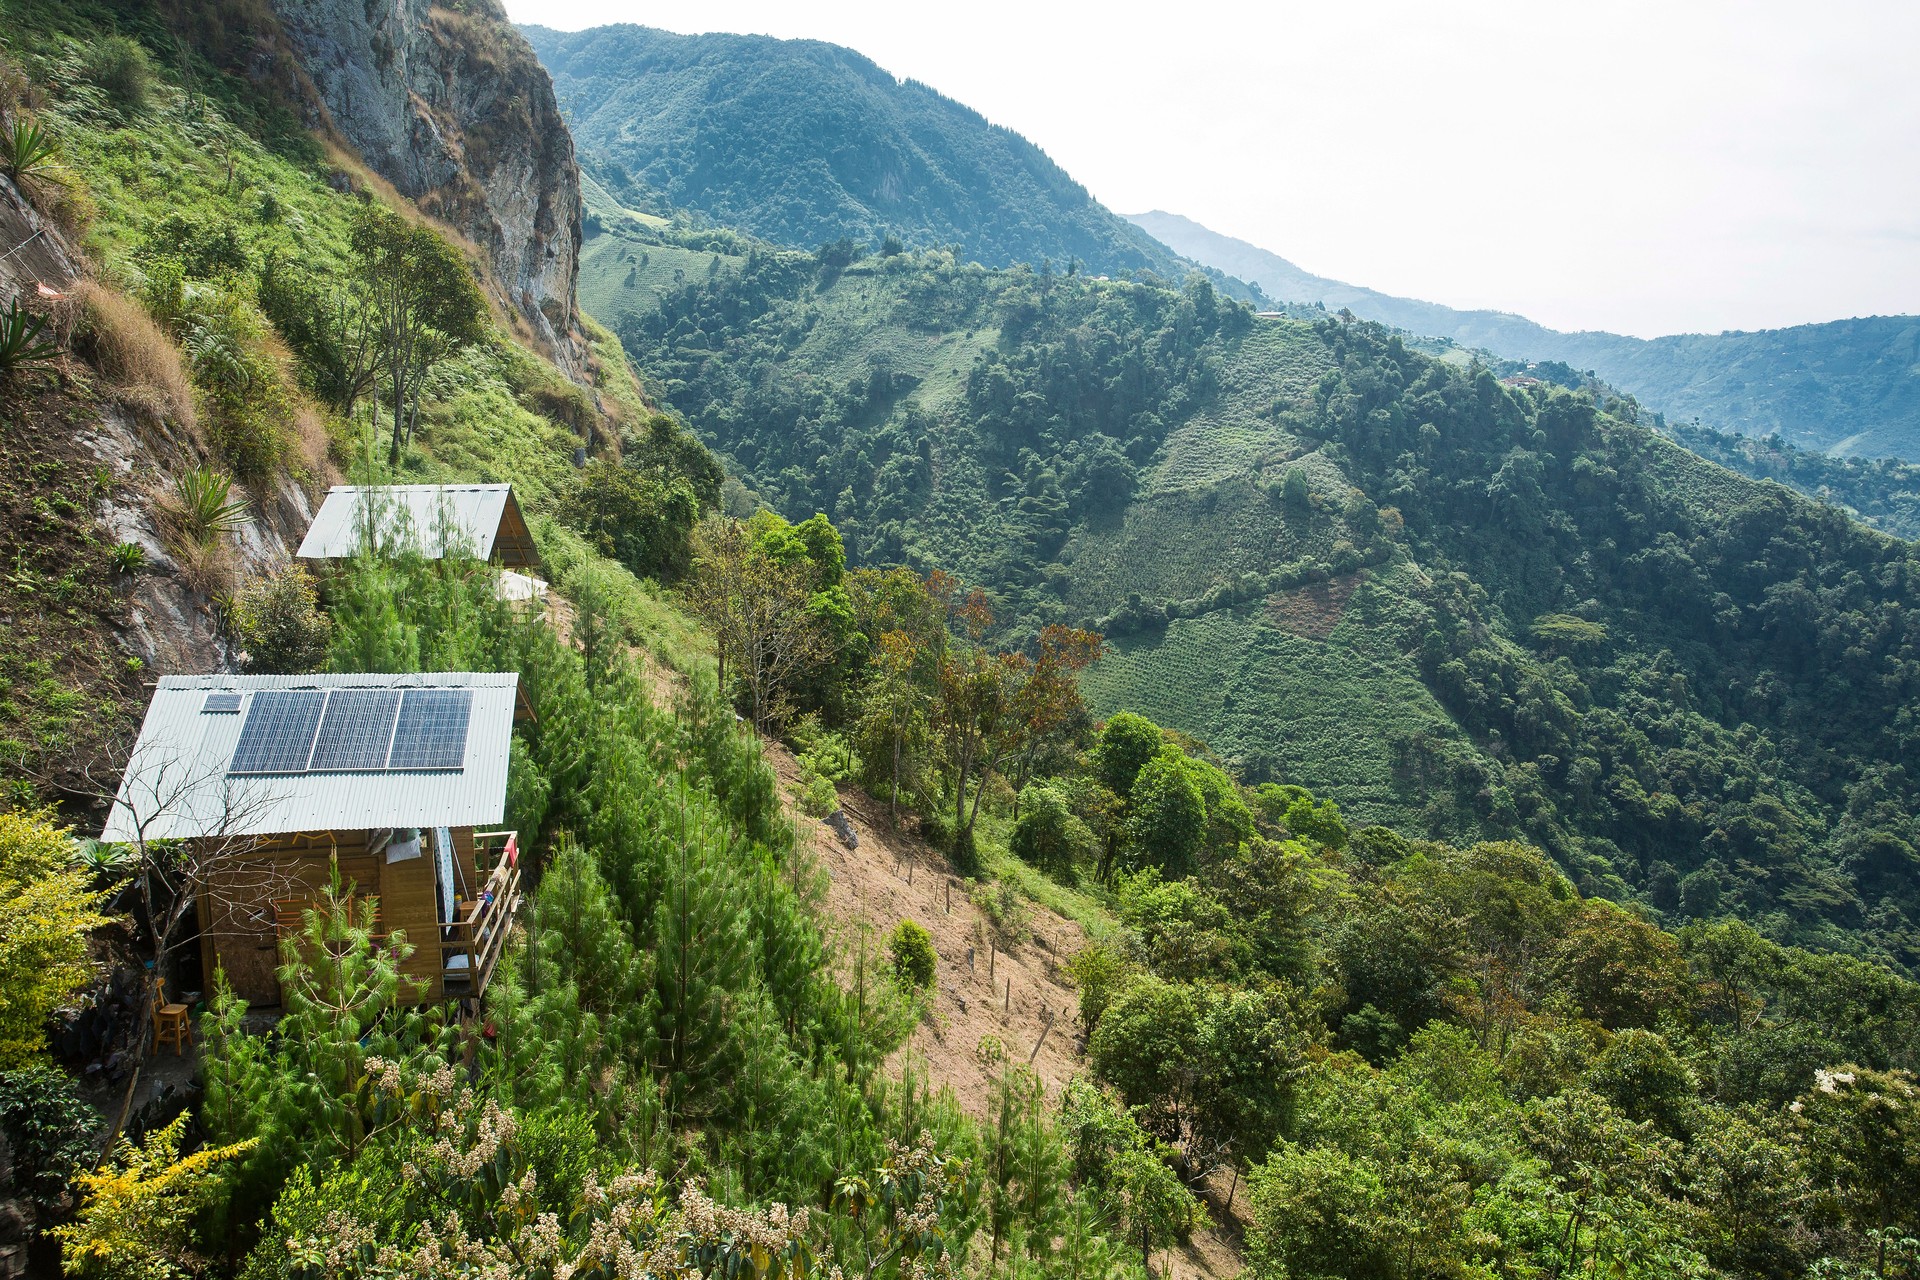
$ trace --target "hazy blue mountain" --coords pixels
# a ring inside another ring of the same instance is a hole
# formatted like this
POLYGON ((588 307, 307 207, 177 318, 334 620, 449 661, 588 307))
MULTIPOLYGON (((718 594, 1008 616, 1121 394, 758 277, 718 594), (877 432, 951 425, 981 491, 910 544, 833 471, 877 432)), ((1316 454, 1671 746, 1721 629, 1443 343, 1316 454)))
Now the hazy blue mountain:
POLYGON ((594 173, 628 205, 695 209, 721 224, 785 244, 808 249, 846 237, 869 246, 891 234, 909 247, 956 247, 961 256, 995 266, 1049 261, 1063 271, 1076 259, 1087 272, 1117 274, 1149 269, 1179 280, 1192 268, 1151 237, 1110 212, 1026 138, 915 81, 901 81, 857 52, 828 43, 721 34, 687 36, 625 24, 566 34, 532 25, 523 29, 551 74, 578 144, 594 173))
POLYGON ((1641 339, 1603 332, 1562 333, 1512 313, 1461 309, 1391 295, 1312 274, 1260 247, 1217 233, 1183 216, 1157 211, 1128 217, 1177 253, 1260 286, 1278 300, 1323 304, 1424 335, 1443 337, 1511 359, 1560 361, 1594 373, 1670 418, 1756 436, 1777 434, 1799 447, 1851 456, 1920 458, 1920 316, 1898 316, 1840 320, 1776 330, 1641 339))

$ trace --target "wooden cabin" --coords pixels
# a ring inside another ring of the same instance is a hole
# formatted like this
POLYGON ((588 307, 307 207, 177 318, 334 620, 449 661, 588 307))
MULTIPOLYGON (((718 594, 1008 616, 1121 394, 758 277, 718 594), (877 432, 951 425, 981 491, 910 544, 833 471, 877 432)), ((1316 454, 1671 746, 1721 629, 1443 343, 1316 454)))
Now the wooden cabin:
POLYGON ((495 563, 506 569, 537 577, 543 571, 528 526, 508 483, 375 486, 332 486, 295 555, 304 561, 330 562, 350 558, 369 545, 378 548, 408 546, 435 560, 456 552, 495 563))
POLYGON ((278 1005, 282 942, 300 937, 305 912, 319 901, 334 875, 358 899, 372 899, 380 939, 402 934, 414 950, 402 965, 421 1002, 483 996, 520 906, 519 848, 516 833, 501 830, 519 683, 515 674, 438 674, 168 677, 159 682, 101 839, 119 844, 187 840, 204 970, 224 969, 233 989, 253 1006, 278 1005))

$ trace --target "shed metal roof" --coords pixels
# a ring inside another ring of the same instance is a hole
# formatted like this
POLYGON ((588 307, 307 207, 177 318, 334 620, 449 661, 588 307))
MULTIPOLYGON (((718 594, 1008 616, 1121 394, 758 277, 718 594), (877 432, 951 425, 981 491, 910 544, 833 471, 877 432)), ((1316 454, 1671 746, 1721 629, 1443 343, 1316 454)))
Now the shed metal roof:
POLYGON ((163 678, 156 689, 101 839, 112 843, 160 839, 251 836, 329 830, 492 825, 503 818, 518 678, 514 673, 427 673, 404 675, 193 676, 163 678), (464 756, 460 769, 316 773, 288 776, 229 776, 228 770, 253 695, 266 690, 459 688, 473 691, 464 756), (208 694, 238 694, 238 714, 203 711, 208 694))
POLYGON ((538 564, 509 483, 452 485, 335 486, 330 489, 296 553, 302 559, 345 559, 357 553, 371 526, 380 542, 403 537, 431 558, 440 558, 452 551, 469 553, 480 559, 492 559, 498 550, 504 564, 515 565, 538 564))

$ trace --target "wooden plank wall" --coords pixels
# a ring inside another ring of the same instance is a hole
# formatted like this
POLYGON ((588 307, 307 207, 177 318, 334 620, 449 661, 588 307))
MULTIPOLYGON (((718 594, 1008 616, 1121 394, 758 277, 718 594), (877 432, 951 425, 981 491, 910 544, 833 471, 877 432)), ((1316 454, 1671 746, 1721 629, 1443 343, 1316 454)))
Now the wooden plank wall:
MULTIPOLYGON (((367 831, 319 832, 268 838, 242 855, 221 859, 216 871, 201 884, 198 902, 202 933, 202 958, 210 986, 215 965, 223 967, 234 990, 252 1006, 278 1006, 282 1001, 276 972, 280 963, 272 904, 278 899, 318 900, 326 886, 336 857, 343 889, 350 881, 359 896, 377 896, 379 930, 402 933, 415 949, 401 968, 417 985, 417 1000, 432 1003, 442 998, 439 914, 435 888, 435 861, 431 830, 423 832, 422 857, 389 865, 382 852, 369 852, 367 831)), ((472 828, 454 829, 456 862, 465 876, 465 888, 456 874, 456 895, 468 899, 478 892, 472 828)))

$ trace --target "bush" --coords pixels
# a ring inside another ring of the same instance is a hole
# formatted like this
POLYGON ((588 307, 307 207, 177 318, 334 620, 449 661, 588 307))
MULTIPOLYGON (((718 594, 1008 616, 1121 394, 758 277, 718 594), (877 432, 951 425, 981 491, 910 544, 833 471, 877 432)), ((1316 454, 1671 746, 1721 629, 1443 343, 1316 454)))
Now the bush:
POLYGON ((840 808, 837 791, 829 779, 809 772, 803 775, 802 786, 799 802, 802 811, 813 817, 825 818, 840 808))
POLYGON ((92 981, 94 972, 88 949, 88 933, 107 921, 96 910, 105 894, 93 889, 89 873, 71 865, 71 849, 65 831, 52 825, 45 814, 0 811, 0 1070, 27 1064, 43 1048, 46 1019, 92 981))
POLYGON ((248 582, 235 599, 232 614, 233 628, 245 647, 249 672, 272 674, 295 674, 317 670, 325 661, 331 634, 331 620, 320 610, 315 582, 304 566, 289 562, 273 573, 248 582))
POLYGON ((136 114, 145 110, 151 101, 156 79, 151 60, 144 47, 134 40, 123 36, 109 36, 94 43, 84 58, 84 73, 105 95, 111 104, 124 114, 136 114))
POLYGON ((932 986, 936 978, 938 958, 927 929, 910 919, 903 919, 889 935, 887 945, 896 976, 906 985, 918 991, 932 986))
POLYGON ((1024 896, 1011 884, 1003 880, 973 885, 969 891, 970 899, 987 918, 1000 950, 1008 950, 1026 941, 1030 935, 1030 908, 1024 896))
POLYGON ((79 1096, 71 1076, 49 1064, 37 1063, 0 1074, 0 1129, 12 1151, 14 1183, 34 1202, 44 1207, 57 1204, 74 1175, 90 1166, 95 1155, 93 1134, 100 1124, 100 1116, 79 1096))
POLYGON ((1060 875, 1070 875, 1077 862, 1092 858, 1096 843, 1094 835, 1086 823, 1072 813, 1066 799, 1057 788, 1035 783, 1025 788, 1020 795, 1020 815, 1009 840, 1011 852, 1029 863, 1060 875))

